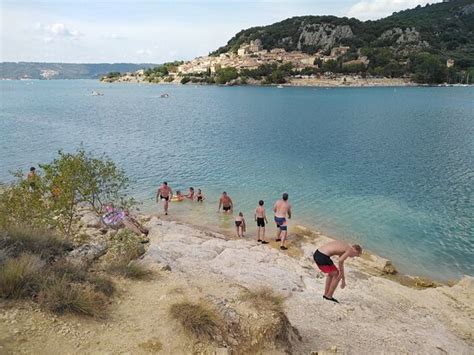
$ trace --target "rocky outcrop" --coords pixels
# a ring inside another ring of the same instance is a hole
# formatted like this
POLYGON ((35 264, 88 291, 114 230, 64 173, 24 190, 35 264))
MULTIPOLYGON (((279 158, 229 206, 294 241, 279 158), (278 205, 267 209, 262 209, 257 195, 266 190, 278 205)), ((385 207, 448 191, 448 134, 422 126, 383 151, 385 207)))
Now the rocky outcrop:
MULTIPOLYGON (((236 290, 257 290, 266 286, 285 298, 284 313, 290 326, 297 330, 287 332, 293 353, 310 353, 336 348, 338 352, 371 353, 435 353, 447 348, 454 353, 466 353, 472 350, 474 343, 471 327, 474 305, 469 294, 472 290, 472 282, 464 280, 457 286, 451 288, 447 286, 420 290, 404 286, 381 275, 394 272, 389 261, 374 256, 352 259, 346 265, 347 288, 337 291, 336 297, 341 301, 341 305, 333 305, 322 299, 325 277, 315 267, 312 257, 314 250, 331 239, 301 228, 297 234, 290 234, 290 249, 285 253, 278 250, 276 242, 266 246, 256 243, 253 238, 233 239, 218 233, 207 233, 179 223, 151 220, 147 225, 150 229, 150 246, 142 261, 152 267, 157 264, 169 265, 174 273, 188 279, 191 287, 220 293, 219 299, 213 303, 236 332, 247 329, 249 322, 257 325, 261 335, 265 329, 258 319, 267 319, 258 312, 248 313, 249 305, 244 309, 240 308, 245 301, 239 301, 236 297, 236 290), (302 337, 301 343, 296 333, 302 337)), ((286 322, 282 319, 268 318, 266 322, 279 327, 286 322)), ((263 337, 249 340, 258 343, 263 337)))
POLYGON ((379 38, 379 40, 384 41, 388 40, 392 42, 392 46, 397 47, 406 46, 410 46, 418 48, 424 48, 429 47, 429 44, 421 39, 420 33, 414 28, 407 28, 404 30, 400 28, 393 28, 384 32, 379 38))
POLYGON ((298 50, 302 50, 304 46, 313 46, 326 51, 341 43, 341 40, 354 37, 351 27, 348 25, 340 25, 336 26, 331 24, 326 24, 313 24, 303 25, 301 29, 301 33, 298 40, 297 46, 298 50))
POLYGON ((474 14, 474 4, 470 4, 465 6, 459 11, 458 15, 461 16, 467 16, 473 14, 474 14))

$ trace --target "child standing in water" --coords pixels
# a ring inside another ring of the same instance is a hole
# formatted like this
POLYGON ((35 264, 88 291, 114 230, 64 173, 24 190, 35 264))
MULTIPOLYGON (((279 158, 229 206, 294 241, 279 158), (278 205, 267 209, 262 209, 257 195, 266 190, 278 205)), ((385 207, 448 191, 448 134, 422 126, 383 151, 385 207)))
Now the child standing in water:
POLYGON ((265 239, 265 224, 269 222, 268 221, 265 213, 264 202, 263 200, 260 200, 258 205, 255 211, 255 220, 257 223, 257 242, 262 242, 262 244, 268 244, 268 243, 265 239))
POLYGON ((197 202, 203 202, 203 201, 205 198, 203 194, 202 193, 201 189, 199 189, 198 188, 197 193, 195 196, 197 202))
POLYGON ((239 212, 238 216, 236 216, 235 221, 236 229, 238 238, 239 237, 244 237, 244 234, 243 234, 246 228, 245 220, 242 212, 239 212))

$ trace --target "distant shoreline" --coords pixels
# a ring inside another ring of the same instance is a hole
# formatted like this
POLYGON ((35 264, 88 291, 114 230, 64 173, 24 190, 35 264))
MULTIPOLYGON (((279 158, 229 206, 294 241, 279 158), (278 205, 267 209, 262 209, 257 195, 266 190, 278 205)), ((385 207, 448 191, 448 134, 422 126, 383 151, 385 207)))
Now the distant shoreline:
POLYGON ((286 88, 297 87, 330 88, 356 88, 397 87, 473 87, 474 85, 460 84, 422 84, 416 83, 407 79, 393 78, 373 78, 365 79, 348 76, 344 76, 332 79, 320 78, 290 78, 287 83, 277 84, 263 84, 256 81, 243 84, 242 83, 220 84, 196 83, 191 82, 184 84, 180 84, 180 76, 170 82, 161 81, 157 83, 145 81, 141 78, 124 76, 116 80, 99 80, 101 83, 110 84, 118 83, 156 85, 196 86, 209 86, 228 87, 232 86, 267 87, 277 88, 279 87, 286 88))

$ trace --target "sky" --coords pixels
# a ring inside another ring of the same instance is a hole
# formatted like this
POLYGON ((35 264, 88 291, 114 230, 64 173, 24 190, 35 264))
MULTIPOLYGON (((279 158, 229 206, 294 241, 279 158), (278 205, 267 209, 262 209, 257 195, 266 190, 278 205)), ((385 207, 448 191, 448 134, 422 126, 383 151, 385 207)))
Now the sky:
POLYGON ((312 15, 329 15, 355 17, 362 20, 383 18, 396 11, 429 3, 422 0, 227 0, 37 0, 0 0, 1 20, 0 49, 0 61, 21 61, 87 63, 160 63, 176 60, 188 60, 200 55, 205 55, 223 45, 238 31, 251 27, 271 24, 293 16, 312 15))

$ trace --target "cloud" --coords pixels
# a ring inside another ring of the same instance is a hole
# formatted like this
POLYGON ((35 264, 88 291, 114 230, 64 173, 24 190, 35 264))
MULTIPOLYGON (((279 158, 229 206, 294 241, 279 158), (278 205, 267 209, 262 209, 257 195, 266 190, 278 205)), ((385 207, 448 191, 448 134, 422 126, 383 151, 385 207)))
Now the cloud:
POLYGON ((125 40, 126 38, 127 37, 114 33, 107 33, 103 35, 104 40, 105 39, 112 40, 125 40))
POLYGON ((425 0, 362 0, 353 5, 349 10, 347 14, 348 17, 355 17, 362 20, 371 19, 377 19, 391 15, 394 12, 411 8, 429 3, 439 2, 439 0, 429 2, 425 0))
POLYGON ((144 56, 148 56, 152 54, 152 51, 149 49, 140 49, 136 51, 136 54, 144 56))
POLYGON ((62 23, 55 23, 47 25, 38 22, 35 24, 34 29, 36 32, 43 36, 43 41, 46 43, 50 43, 60 39, 69 39, 76 40, 83 35, 77 30, 68 28, 62 23))

